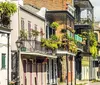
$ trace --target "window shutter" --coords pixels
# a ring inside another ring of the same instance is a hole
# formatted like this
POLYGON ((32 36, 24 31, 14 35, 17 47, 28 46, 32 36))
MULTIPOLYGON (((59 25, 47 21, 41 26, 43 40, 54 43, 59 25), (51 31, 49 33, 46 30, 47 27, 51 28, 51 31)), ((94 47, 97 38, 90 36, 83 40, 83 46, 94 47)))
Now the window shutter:
POLYGON ((5 68, 5 54, 2 54, 2 68, 5 68))

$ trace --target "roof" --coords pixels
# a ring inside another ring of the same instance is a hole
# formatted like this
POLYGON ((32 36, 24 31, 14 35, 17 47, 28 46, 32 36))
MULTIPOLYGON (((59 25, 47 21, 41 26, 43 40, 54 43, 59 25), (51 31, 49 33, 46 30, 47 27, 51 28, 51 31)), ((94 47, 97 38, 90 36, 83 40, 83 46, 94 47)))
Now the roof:
POLYGON ((31 14, 44 21, 45 21, 45 18, 42 17, 37 14, 36 13, 40 10, 38 9, 37 9, 29 5, 23 5, 25 6, 20 6, 20 10, 21 9, 31 14))
POLYGON ((25 4, 24 6, 23 4, 23 7, 31 11, 36 13, 36 11, 37 13, 40 9, 34 6, 29 4, 25 4))
POLYGON ((82 7, 83 8, 94 8, 94 7, 90 1, 91 0, 75 0, 75 6, 76 4, 82 7))
POLYGON ((12 29, 11 29, 4 27, 0 27, 0 33, 6 34, 10 34, 10 33, 12 29))

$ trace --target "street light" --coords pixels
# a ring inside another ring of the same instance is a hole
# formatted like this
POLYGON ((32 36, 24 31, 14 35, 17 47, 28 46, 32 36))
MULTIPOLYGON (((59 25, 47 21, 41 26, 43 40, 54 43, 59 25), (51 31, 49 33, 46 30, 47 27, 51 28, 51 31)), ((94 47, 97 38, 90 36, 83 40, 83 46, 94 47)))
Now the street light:
POLYGON ((17 66, 16 69, 17 67, 17 73, 16 80, 17 78, 16 83, 16 85, 19 85, 20 81, 19 83, 19 65, 20 67, 19 63, 20 61, 18 60, 20 60, 19 56, 20 52, 20 47, 21 49, 23 42, 22 44, 21 38, 17 38, 19 39, 16 41, 17 53, 17 59, 16 57, 17 61, 17 64, 16 62, 17 66))
POLYGON ((16 46, 18 50, 20 49, 23 43, 22 44, 21 38, 18 38, 17 42, 16 40, 16 46))

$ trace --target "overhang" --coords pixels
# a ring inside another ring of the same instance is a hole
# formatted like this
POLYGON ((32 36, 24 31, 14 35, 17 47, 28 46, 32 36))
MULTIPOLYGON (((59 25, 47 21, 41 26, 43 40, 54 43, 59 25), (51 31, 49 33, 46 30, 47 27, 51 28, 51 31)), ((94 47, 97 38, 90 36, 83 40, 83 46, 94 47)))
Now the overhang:
POLYGON ((89 8, 87 9, 93 9, 94 8, 90 1, 91 0, 75 0, 74 3, 75 1, 75 5, 79 6, 81 8, 87 8, 85 9, 89 8))
POLYGON ((67 51, 57 50, 57 55, 67 55, 65 54, 75 56, 77 54, 72 53, 67 51))
POLYGON ((11 29, 4 27, 0 27, 0 33, 6 34, 10 34, 12 29, 11 29))
POLYGON ((32 56, 42 57, 55 58, 57 58, 57 56, 53 55, 44 54, 40 53, 32 52, 20 52, 20 54, 25 55, 32 55, 30 56, 34 55, 32 56))
POLYGON ((75 24, 75 27, 73 28, 78 29, 91 29, 92 28, 91 25, 86 24, 88 25, 84 24, 75 24))

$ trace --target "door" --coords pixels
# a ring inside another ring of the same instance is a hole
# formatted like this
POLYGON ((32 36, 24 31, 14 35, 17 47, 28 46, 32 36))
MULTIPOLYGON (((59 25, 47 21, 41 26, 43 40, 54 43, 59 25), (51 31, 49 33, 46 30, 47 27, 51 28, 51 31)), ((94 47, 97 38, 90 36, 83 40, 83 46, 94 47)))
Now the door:
POLYGON ((24 77, 24 85, 27 85, 27 81, 26 74, 26 60, 23 60, 23 69, 24 75, 23 73, 24 77))

